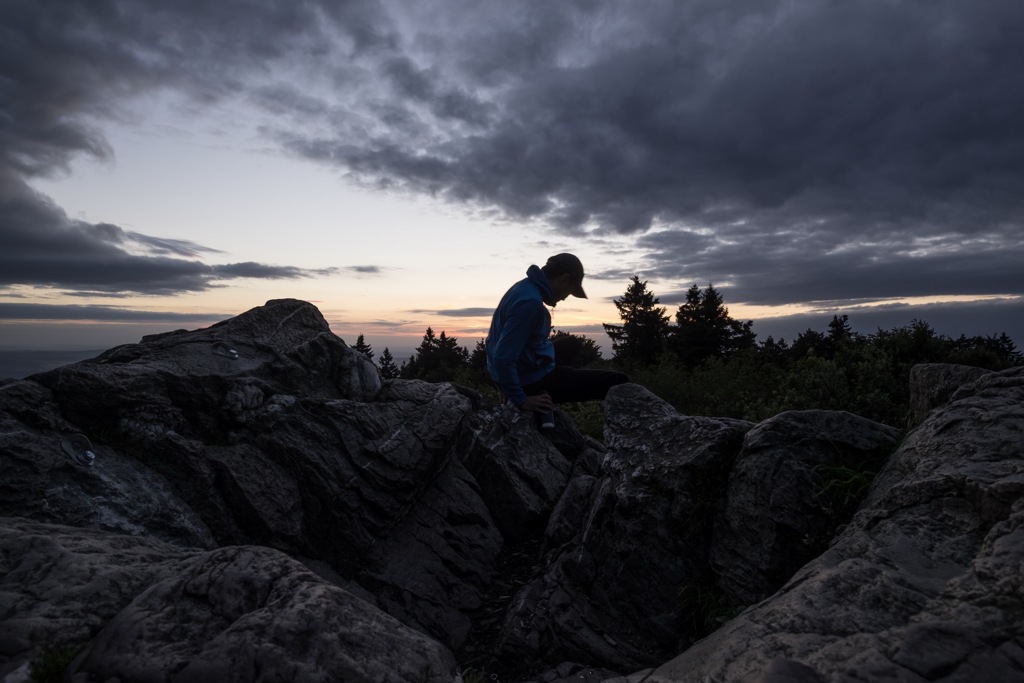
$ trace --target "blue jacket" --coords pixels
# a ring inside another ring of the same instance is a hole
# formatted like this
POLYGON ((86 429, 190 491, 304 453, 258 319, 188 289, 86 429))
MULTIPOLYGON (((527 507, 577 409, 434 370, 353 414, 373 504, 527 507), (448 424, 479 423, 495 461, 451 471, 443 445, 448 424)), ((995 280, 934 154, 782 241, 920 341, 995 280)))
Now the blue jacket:
POLYGON ((551 320, 545 301, 553 301, 553 295, 545 275, 537 265, 531 265, 527 272, 527 278, 516 283, 504 295, 493 315, 489 333, 485 342, 488 371, 506 397, 520 407, 527 397, 522 387, 539 381, 555 368, 554 347, 550 340, 551 320))

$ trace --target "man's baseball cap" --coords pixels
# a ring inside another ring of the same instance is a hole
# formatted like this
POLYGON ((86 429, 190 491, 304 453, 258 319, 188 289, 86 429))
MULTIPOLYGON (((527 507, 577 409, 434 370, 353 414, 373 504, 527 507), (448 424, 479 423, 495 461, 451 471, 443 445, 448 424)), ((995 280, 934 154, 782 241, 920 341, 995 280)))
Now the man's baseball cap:
POLYGON ((567 273, 572 276, 575 286, 571 293, 574 296, 580 298, 588 298, 582 287, 582 282, 584 275, 584 271, 582 263, 575 255, 568 253, 562 253, 553 256, 548 259, 545 267, 548 272, 555 276, 567 273))

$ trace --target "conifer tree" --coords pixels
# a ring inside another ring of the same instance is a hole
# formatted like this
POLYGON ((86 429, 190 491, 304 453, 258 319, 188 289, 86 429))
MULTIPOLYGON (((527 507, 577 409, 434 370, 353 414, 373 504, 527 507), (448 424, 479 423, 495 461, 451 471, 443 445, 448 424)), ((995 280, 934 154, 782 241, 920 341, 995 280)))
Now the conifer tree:
POLYGON ((756 336, 752 330, 752 321, 742 322, 733 319, 724 305, 722 296, 710 283, 703 291, 695 284, 688 290, 685 301, 675 314, 676 325, 671 334, 671 346, 681 361, 692 368, 711 357, 725 358, 742 349, 754 347, 756 336))
POLYGON ((656 362, 662 353, 669 333, 669 319, 665 308, 657 305, 661 302, 647 287, 647 281, 641 282, 638 276, 633 276, 623 297, 613 300, 623 324, 619 326, 604 324, 604 329, 612 341, 613 354, 616 360, 628 364, 632 363, 649 364, 656 362))
POLYGON ((358 335, 356 343, 351 348, 367 357, 367 358, 372 360, 374 353, 371 346, 365 342, 364 335, 358 335))
POLYGON ((378 368, 382 379, 393 379, 399 377, 400 369, 395 363, 394 359, 388 347, 385 347, 380 357, 378 368))
POLYGON ((474 349, 469 358, 469 365, 475 374, 486 373, 487 369, 486 347, 484 339, 479 339, 474 349))
POLYGON ((421 379, 428 381, 445 381, 454 379, 457 370, 467 366, 469 362, 469 352, 463 347, 458 346, 457 338, 447 336, 443 330, 439 337, 428 327, 419 346, 412 357, 400 369, 402 378, 421 379))
POLYGON ((555 348, 556 364, 565 365, 581 368, 599 362, 602 358, 599 345, 592 339, 588 337, 558 330, 552 330, 551 340, 555 348))

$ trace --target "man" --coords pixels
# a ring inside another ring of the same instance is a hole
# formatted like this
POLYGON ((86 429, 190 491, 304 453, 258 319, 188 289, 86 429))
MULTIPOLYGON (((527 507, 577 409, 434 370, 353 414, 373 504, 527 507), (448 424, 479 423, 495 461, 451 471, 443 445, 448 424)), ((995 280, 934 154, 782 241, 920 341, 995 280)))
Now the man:
POLYGON ((546 305, 553 307, 570 295, 587 298, 582 286, 584 271, 581 261, 573 254, 563 253, 551 257, 542 268, 531 264, 526 278, 518 282, 507 291, 493 314, 491 326, 485 343, 488 371, 508 400, 522 410, 543 413, 550 412, 556 403, 603 399, 611 386, 630 381, 625 374, 613 371, 581 369, 556 364, 555 349, 550 339, 551 317, 546 305))

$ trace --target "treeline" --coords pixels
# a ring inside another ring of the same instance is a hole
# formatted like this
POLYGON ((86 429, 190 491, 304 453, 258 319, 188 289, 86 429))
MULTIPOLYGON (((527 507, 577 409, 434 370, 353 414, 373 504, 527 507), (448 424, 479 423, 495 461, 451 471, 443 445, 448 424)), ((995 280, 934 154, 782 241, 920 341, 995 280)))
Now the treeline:
MULTIPOLYGON (((907 326, 865 334, 853 332, 847 315, 835 316, 824 331, 806 330, 789 343, 771 338, 758 342, 751 322, 732 319, 720 293, 710 284, 703 290, 694 285, 672 317, 645 283, 633 277, 623 296, 615 300, 621 323, 603 325, 612 342, 612 359, 603 358, 598 345, 585 336, 553 331, 559 363, 587 367, 610 367, 624 371, 684 414, 729 417, 758 421, 787 410, 810 409, 844 410, 901 428, 908 412, 910 367, 919 363, 955 363, 997 370, 1024 363, 1024 358, 1007 335, 947 337, 936 333, 925 321, 915 320, 907 326)), ((428 328, 419 347, 409 360, 397 366, 386 347, 377 363, 383 377, 458 382, 497 400, 500 396, 487 375, 483 339, 477 342, 472 352, 458 344, 458 340, 428 328)), ((570 407, 579 421, 599 422, 598 406, 570 407)), ((354 348, 373 359, 373 352, 360 335, 354 348)))
MULTIPOLYGON (((398 365, 388 347, 385 347, 380 357, 375 363, 383 379, 419 379, 432 382, 452 381, 475 387, 485 388, 489 383, 486 367, 486 357, 483 339, 477 342, 473 352, 459 345, 457 337, 450 337, 443 331, 438 335, 428 326, 420 344, 409 359, 398 365)), ((375 354, 370 345, 365 342, 364 335, 359 335, 352 348, 373 360, 375 354)))

